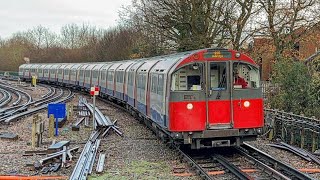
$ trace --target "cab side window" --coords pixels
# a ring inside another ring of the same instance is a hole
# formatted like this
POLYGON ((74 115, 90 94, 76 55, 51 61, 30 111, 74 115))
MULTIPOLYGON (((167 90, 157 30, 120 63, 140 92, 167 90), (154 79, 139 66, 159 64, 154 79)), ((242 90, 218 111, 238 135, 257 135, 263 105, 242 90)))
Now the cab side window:
POLYGON ((196 64, 190 64, 183 67, 182 67, 174 73, 173 74, 172 76, 171 91, 197 91, 202 90, 203 74, 203 65, 198 63, 194 63, 196 64))
POLYGON ((233 64, 233 73, 234 89, 255 89, 260 87, 260 73, 258 68, 249 64, 237 62, 233 64))

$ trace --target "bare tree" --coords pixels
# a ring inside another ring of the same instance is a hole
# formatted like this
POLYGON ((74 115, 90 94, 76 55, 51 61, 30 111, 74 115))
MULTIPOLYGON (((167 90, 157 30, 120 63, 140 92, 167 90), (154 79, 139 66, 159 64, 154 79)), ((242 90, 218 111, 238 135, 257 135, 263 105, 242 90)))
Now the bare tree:
POLYGON ((266 17, 266 20, 261 22, 260 24, 264 29, 263 33, 271 37, 275 48, 275 52, 274 54, 276 61, 282 58, 285 53, 283 52, 288 51, 287 54, 290 54, 291 57, 295 57, 295 46, 298 42, 300 37, 307 31, 315 25, 315 23, 319 22, 319 16, 314 9, 315 7, 319 7, 319 0, 289 0, 291 1, 283 0, 259 0, 259 4, 260 4, 264 11, 260 12, 266 17))
POLYGON ((63 46, 67 48, 74 49, 78 47, 79 28, 76 24, 75 24, 70 24, 63 26, 61 29, 61 41, 63 46))
POLYGON ((257 28, 249 26, 252 24, 252 15, 257 14, 260 8, 256 5, 255 0, 227 0, 225 1, 221 1, 222 5, 218 8, 215 8, 216 10, 221 11, 221 16, 216 16, 220 18, 214 21, 222 25, 224 30, 226 34, 224 35, 223 39, 229 39, 233 49, 239 50, 243 45, 257 30, 257 28))
POLYGON ((218 37, 221 37, 222 31, 221 26, 213 21, 212 20, 221 16, 221 11, 213 11, 215 7, 218 9, 225 4, 221 1, 215 0, 146 0, 140 0, 133 4, 133 5, 139 18, 142 19, 142 25, 148 26, 152 29, 156 29, 159 36, 165 37, 169 43, 174 44, 179 51, 209 47, 213 44, 216 44, 218 37))

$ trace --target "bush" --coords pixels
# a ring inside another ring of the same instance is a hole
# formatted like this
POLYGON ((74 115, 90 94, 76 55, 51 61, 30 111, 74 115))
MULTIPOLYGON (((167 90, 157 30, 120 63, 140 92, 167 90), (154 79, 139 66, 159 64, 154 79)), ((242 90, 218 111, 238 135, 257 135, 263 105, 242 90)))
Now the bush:
POLYGON ((276 63, 273 68, 272 81, 273 83, 277 83, 281 86, 279 92, 270 98, 271 108, 283 110, 287 112, 292 112, 296 114, 304 114, 307 116, 315 116, 318 118, 320 117, 319 98, 320 80, 318 74, 311 75, 308 71, 307 66, 302 62, 298 62, 287 59, 282 59, 276 63))

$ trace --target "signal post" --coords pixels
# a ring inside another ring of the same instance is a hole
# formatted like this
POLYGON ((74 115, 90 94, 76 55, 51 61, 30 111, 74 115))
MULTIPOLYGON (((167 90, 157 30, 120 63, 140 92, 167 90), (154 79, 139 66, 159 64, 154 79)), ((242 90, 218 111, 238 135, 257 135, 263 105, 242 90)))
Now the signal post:
POLYGON ((95 98, 96 100, 96 95, 99 95, 99 87, 91 87, 90 94, 91 95, 93 96, 93 129, 96 129, 95 114, 96 105, 95 98))

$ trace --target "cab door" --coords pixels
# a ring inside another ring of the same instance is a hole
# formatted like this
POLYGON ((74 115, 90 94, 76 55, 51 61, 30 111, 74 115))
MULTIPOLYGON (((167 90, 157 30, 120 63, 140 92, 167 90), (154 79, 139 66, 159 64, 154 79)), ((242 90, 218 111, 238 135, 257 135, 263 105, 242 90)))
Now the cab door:
POLYGON ((236 61, 232 63, 232 75, 230 80, 232 81, 232 104, 233 109, 232 112, 234 128, 252 128, 259 127, 263 126, 263 104, 262 91, 260 85, 260 74, 258 68, 250 64, 242 62, 236 62, 236 61), (237 79, 241 78, 241 80, 237 79))
POLYGON ((206 75, 207 79, 206 78, 207 84, 207 101, 206 99, 207 106, 207 129, 225 129, 233 127, 232 106, 231 100, 230 81, 229 75, 230 73, 230 62, 226 62, 208 61, 207 64, 207 71, 206 75))

